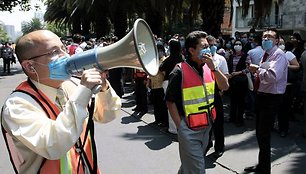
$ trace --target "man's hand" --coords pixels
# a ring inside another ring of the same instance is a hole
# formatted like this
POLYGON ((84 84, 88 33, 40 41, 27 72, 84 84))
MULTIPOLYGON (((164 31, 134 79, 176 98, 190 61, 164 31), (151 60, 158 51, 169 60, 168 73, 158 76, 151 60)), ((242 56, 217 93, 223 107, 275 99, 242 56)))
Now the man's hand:
POLYGON ((258 65, 254 64, 250 64, 248 68, 249 68, 249 70, 251 73, 255 73, 259 67, 258 65))
POLYGON ((101 91, 103 91, 107 89, 108 87, 106 81, 106 73, 101 71, 101 70, 94 68, 92 68, 84 71, 81 77, 81 82, 79 83, 91 90, 94 87, 98 85, 101 85, 102 87, 101 91))
POLYGON ((203 58, 203 63, 206 63, 211 70, 215 70, 215 65, 213 61, 213 58, 211 54, 204 54, 203 56, 204 60, 203 58))

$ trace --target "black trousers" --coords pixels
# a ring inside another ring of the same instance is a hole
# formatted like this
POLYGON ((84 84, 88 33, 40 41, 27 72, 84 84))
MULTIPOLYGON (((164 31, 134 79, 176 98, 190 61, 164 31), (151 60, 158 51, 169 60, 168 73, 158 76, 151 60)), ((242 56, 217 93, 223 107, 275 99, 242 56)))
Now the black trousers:
POLYGON ((238 124, 242 124, 243 122, 243 116, 245 108, 245 101, 248 89, 248 82, 246 76, 245 78, 237 76, 238 77, 234 76, 236 77, 231 78, 229 82, 230 82, 230 90, 229 88, 230 94, 230 121, 238 124))
POLYGON ((256 135, 259 148, 258 165, 261 169, 262 169, 267 173, 271 173, 271 131, 272 127, 271 127, 278 112, 281 102, 282 104, 283 95, 281 94, 271 94, 263 93, 259 92, 256 97, 256 135))
POLYGON ((6 72, 10 73, 10 66, 11 62, 10 59, 3 59, 3 72, 5 73, 6 72))
POLYGON ((211 130, 210 129, 209 138, 209 143, 206 150, 207 151, 213 146, 212 139, 212 131, 214 134, 214 141, 215 139, 214 146, 214 150, 217 151, 223 151, 224 149, 224 117, 223 102, 221 96, 218 91, 216 91, 214 97, 214 103, 216 111, 216 118, 211 130))
POLYGON ((279 131, 282 132, 280 131, 288 132, 289 126, 289 120, 291 116, 292 118, 291 114, 294 114, 292 104, 293 104, 294 92, 295 89, 293 85, 287 85, 285 94, 283 96, 283 101, 280 108, 279 107, 278 119, 278 123, 279 131))
POLYGON ((136 109, 137 111, 146 112, 148 111, 147 93, 147 89, 145 83, 145 78, 141 78, 137 77, 135 80, 135 93, 136 99, 135 97, 136 103, 136 109))
POLYGON ((214 133, 215 141, 214 147, 215 151, 222 151, 224 148, 224 117, 223 102, 220 94, 218 91, 215 95, 215 101, 216 115, 216 119, 214 123, 213 124, 213 129, 214 133))
POLYGON ((122 78, 122 68, 117 68, 113 69, 110 69, 109 72, 109 81, 112 87, 115 91, 117 95, 118 95, 121 99, 124 94, 122 80, 121 82, 122 78))
POLYGON ((164 99, 164 95, 165 96, 163 88, 159 88, 155 89, 151 89, 152 101, 154 109, 155 122, 156 121, 158 123, 163 123, 164 125, 168 125, 168 113, 166 103, 164 99))

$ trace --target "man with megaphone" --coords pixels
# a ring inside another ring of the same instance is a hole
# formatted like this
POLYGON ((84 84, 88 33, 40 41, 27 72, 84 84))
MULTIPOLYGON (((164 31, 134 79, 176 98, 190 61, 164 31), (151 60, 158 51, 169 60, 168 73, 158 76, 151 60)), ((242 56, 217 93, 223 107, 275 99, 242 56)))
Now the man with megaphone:
POLYGON ((92 68, 82 71, 80 80, 72 78, 70 74, 65 71, 65 63, 68 56, 64 46, 58 36, 47 30, 38 30, 25 35, 18 40, 16 47, 16 53, 23 69, 28 79, 19 85, 6 100, 2 109, 1 118, 2 131, 9 151, 10 159, 16 173, 100 173, 97 163, 97 154, 94 139, 93 124, 93 120, 100 122, 108 122, 119 116, 121 107, 121 101, 106 79, 105 73, 98 69, 92 68), (93 94, 92 89, 99 84, 98 91, 95 87, 95 102, 91 99, 93 94))

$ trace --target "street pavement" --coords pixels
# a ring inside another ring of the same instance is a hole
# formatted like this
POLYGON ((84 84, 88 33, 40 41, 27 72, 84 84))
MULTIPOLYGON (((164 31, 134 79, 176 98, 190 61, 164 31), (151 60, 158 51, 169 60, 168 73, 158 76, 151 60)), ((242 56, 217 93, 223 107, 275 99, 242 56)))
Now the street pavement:
MULTIPOLYGON (((154 120, 152 106, 149 104, 149 112, 141 117, 132 111, 135 106, 133 93, 131 85, 125 85, 125 94, 122 99, 122 109, 120 117, 109 123, 105 124, 96 124, 95 131, 96 143, 98 151, 98 162, 102 173, 107 174, 173 174, 177 173, 180 163, 178 151, 178 143, 175 135, 168 133, 165 128, 159 127, 151 124, 154 120)), ((215 159, 212 154, 215 151, 211 148, 206 159, 206 174, 232 174, 238 173, 243 174, 244 167, 255 165, 257 161, 258 151, 254 127, 255 125, 254 120, 245 120, 245 124, 241 127, 237 127, 231 123, 225 123, 225 153, 220 158, 215 159)), ((271 143, 272 151, 272 174, 306 174, 306 139, 301 136, 303 128, 303 119, 301 114, 296 114, 297 121, 290 121, 290 131, 287 137, 281 138, 277 132, 272 132, 272 139, 271 143)), ((2 105, 5 99, 18 84, 27 77, 21 71, 20 63, 14 64, 10 75, 2 74, 2 62, 0 59, 0 105, 2 105)), ((9 174, 13 172, 3 138, 1 133, 0 142, 0 154, 1 158, 0 167, 0 173, 9 174)), ((225 112, 225 118, 229 114, 225 112)))

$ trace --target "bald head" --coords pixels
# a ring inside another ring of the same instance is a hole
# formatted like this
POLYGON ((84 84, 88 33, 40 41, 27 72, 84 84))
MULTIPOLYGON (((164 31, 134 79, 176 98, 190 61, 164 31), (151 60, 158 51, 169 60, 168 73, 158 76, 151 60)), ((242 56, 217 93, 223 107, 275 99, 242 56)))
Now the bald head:
POLYGON ((49 40, 60 41, 60 39, 57 35, 52 32, 48 30, 36 30, 38 31, 34 31, 23 36, 17 41, 15 50, 18 58, 19 62, 23 62, 21 61, 26 60, 34 56, 41 54, 41 50, 46 50, 48 46, 45 42, 49 40))

